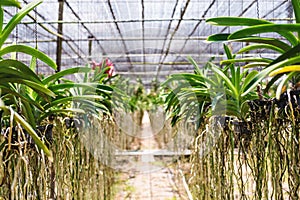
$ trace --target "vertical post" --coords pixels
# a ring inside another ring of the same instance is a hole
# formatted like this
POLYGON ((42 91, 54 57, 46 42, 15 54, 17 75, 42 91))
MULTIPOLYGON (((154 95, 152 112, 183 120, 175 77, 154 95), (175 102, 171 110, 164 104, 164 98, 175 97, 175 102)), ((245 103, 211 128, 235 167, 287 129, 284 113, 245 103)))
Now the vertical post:
MULTIPOLYGON (((61 37, 57 36, 57 42, 56 59, 57 68, 56 72, 59 72, 61 69, 61 65, 62 49, 62 45, 63 39, 61 37)), ((58 28, 57 30, 58 34, 62 35, 63 33, 63 24, 62 22, 63 18, 63 14, 64 0, 58 0, 59 6, 58 15, 58 19, 59 23, 58 24, 58 28)))
POLYGON ((92 46, 93 38, 95 38, 91 35, 89 35, 88 38, 88 59, 89 61, 93 60, 91 59, 92 53, 92 46))

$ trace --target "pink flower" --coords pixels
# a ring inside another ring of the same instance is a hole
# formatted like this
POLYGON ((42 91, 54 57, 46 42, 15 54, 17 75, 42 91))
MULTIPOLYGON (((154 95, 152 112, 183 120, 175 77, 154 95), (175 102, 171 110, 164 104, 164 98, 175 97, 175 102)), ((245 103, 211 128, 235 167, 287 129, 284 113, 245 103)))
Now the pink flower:
POLYGON ((115 69, 114 71, 114 66, 112 62, 112 61, 107 58, 106 59, 106 67, 110 67, 109 68, 105 73, 109 75, 108 76, 109 78, 113 76, 115 69))
POLYGON ((110 66, 109 70, 108 70, 104 73, 108 74, 108 76, 109 78, 113 76, 114 74, 114 66, 112 66, 114 65, 110 66))
MULTIPOLYGON (((112 62, 112 61, 107 58, 105 59, 105 63, 104 67, 106 68, 108 67, 109 69, 105 71, 106 75, 107 73, 109 78, 113 76, 114 74, 114 70, 115 72, 114 66, 112 62)), ((91 66, 94 71, 97 68, 101 69, 102 68, 102 64, 104 63, 100 62, 102 63, 98 63, 94 61, 92 61, 91 66)))
POLYGON ((97 67, 101 68, 102 64, 103 63, 97 63, 94 61, 93 60, 91 64, 92 66, 91 67, 94 71, 97 67))
POLYGON ((112 62, 112 61, 107 58, 106 59, 106 67, 112 67, 110 66, 114 67, 113 63, 112 62))

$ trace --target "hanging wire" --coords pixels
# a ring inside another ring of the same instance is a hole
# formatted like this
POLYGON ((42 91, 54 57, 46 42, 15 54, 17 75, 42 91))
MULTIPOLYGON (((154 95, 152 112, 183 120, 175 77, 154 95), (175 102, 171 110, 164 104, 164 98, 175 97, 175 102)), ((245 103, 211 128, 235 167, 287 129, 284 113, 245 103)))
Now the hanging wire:
MULTIPOLYGON (((213 43, 212 43, 210 44, 209 45, 209 52, 211 56, 212 54, 212 47, 213 43)), ((212 26, 210 26, 210 35, 214 34, 213 33, 212 26)), ((209 15, 211 18, 211 9, 209 9, 209 15)), ((212 4, 213 3, 209 4, 212 5, 212 4)))
MULTIPOLYGON (((230 4, 231 6, 231 2, 232 1, 228 0, 228 10, 227 8, 228 12, 228 16, 231 16, 231 9, 230 4)), ((228 28, 229 34, 231 30, 229 25, 228 28)))
MULTIPOLYGON (((198 47, 199 51, 201 48, 199 47, 203 45, 203 44, 200 40, 198 41, 199 49, 198 47)), ((200 4, 202 0, 198 0, 198 9, 200 12, 201 8, 200 10, 200 4)), ((186 40, 185 42, 182 49, 180 50, 180 54, 182 53, 185 46, 187 42, 186 40)), ((200 60, 200 54, 202 54, 202 52, 199 52, 198 55, 197 62, 201 61, 200 60)), ((199 29, 197 28, 198 29, 197 34, 198 38, 202 37, 201 36, 199 29)), ((199 18, 201 17, 201 13, 199 12, 199 18)), ((177 61, 177 58, 174 60, 177 61)), ((198 27, 200 25, 199 23, 198 27)), ((189 37, 191 35, 190 33, 189 37)))
MULTIPOLYGON (((35 8, 35 21, 34 28, 35 42, 35 48, 38 49, 38 43, 37 28, 37 11, 38 13, 37 8, 35 8)), ((36 59, 36 73, 39 74, 39 72, 38 59, 36 59)))
MULTIPOLYGON (((76 37, 80 38, 81 34, 80 33, 80 18, 78 19, 77 28, 77 32, 78 36, 76 37)), ((78 6, 77 10, 80 10, 80 0, 77 1, 77 6, 78 6)), ((80 46, 81 42, 78 42, 77 51, 78 53, 80 50, 80 46)), ((80 58, 78 55, 77 62, 81 63, 80 62, 80 58)), ((73 12, 73 13, 76 17, 75 12, 73 12)), ((68 2, 67 5, 69 5, 68 2)), ((68 7, 71 8, 71 7, 72 6, 68 7)))
MULTIPOLYGON (((256 3, 256 9, 257 15, 257 19, 260 19, 260 11, 259 0, 257 0, 256 3)), ((261 85, 263 84, 261 79, 259 86, 258 84, 257 89, 258 93, 261 93, 259 92, 261 89, 261 85)), ((257 50, 259 51, 257 52, 259 57, 261 58, 262 57, 261 54, 261 50, 257 50)), ((260 65, 258 68, 258 71, 261 71, 262 69, 262 68, 260 65)), ((259 36, 260 38, 260 34, 258 34, 259 36)))
MULTIPOLYGON (((219 16, 219 8, 218 10, 219 6, 219 1, 217 1, 216 4, 217 9, 216 10, 214 13, 216 13, 216 16, 219 16)), ((220 43, 215 44, 217 45, 218 53, 220 56, 222 53, 222 49, 220 47, 220 43)), ((216 29, 218 33, 220 29, 221 28, 217 26, 216 29)), ((222 46, 223 48, 223 45, 222 46)))
POLYGON ((260 10, 259 5, 259 0, 256 0, 256 3, 257 7, 256 5, 257 13, 257 17, 259 20, 260 16, 260 12, 259 8, 260 10))
MULTIPOLYGON (((145 4, 144 0, 141 0, 142 14, 141 12, 142 18, 142 54, 144 55, 142 59, 142 62, 145 63, 146 61, 145 52, 146 54, 145 49, 145 20, 144 22, 145 18, 145 4)), ((143 70, 145 74, 146 72, 146 68, 144 63, 143 65, 143 70)))
POLYGON ((293 23, 293 8, 291 0, 289 0, 288 3, 287 11, 288 11, 287 16, 288 20, 289 18, 288 23, 293 23))
MULTIPOLYGON (((257 15, 257 19, 260 19, 260 13, 259 0, 257 0, 256 3, 256 9, 257 15)), ((261 55, 261 50, 258 50, 258 53, 259 57, 263 57, 261 55)), ((259 70, 261 70, 261 67, 259 67, 259 70)), ((259 35, 260 37, 260 34, 259 35)))
MULTIPOLYGON (((15 39, 15 43, 18 44, 18 39, 19 35, 18 31, 19 33, 19 26, 17 25, 15 29, 16 31, 15 39)), ((16 60, 18 60, 18 52, 16 52, 16 60)), ((18 13, 18 9, 16 6, 15 11, 16 9, 16 13, 18 13)))

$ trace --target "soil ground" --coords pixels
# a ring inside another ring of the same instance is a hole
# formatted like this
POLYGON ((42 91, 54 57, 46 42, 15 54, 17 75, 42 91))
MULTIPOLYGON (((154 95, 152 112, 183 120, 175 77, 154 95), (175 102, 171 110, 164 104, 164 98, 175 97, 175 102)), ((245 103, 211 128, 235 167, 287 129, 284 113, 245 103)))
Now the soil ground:
MULTIPOLYGON (((163 161, 163 159, 157 160, 151 153, 149 154, 136 156, 134 164, 131 163, 130 170, 120 173, 115 199, 118 200, 175 200, 184 199, 181 191, 176 183, 174 169, 171 165, 163 161)), ((145 152, 149 151, 158 150, 158 145, 152 133, 149 118, 146 112, 143 118, 142 128, 141 151, 145 152)))

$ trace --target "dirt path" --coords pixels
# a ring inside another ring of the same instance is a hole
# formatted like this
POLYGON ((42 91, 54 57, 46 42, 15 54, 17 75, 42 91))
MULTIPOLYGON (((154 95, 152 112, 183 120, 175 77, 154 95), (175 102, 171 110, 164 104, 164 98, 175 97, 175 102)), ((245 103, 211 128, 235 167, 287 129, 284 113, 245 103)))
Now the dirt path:
MULTIPOLYGON (((134 168, 127 173, 120 174, 122 180, 117 190, 117 194, 115 199, 120 200, 176 200, 181 199, 179 195, 178 189, 174 183, 174 175, 169 167, 167 167, 163 161, 157 161, 152 154, 145 154, 147 155, 142 155, 137 158, 134 168)), ((157 150, 158 146, 153 136, 148 115, 146 112, 143 118, 143 120, 141 147, 141 151, 157 150)))

